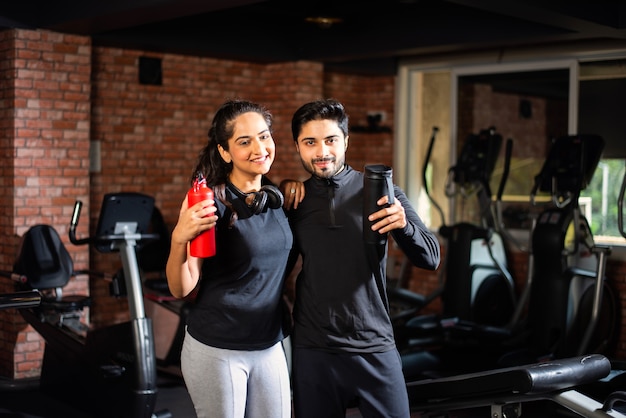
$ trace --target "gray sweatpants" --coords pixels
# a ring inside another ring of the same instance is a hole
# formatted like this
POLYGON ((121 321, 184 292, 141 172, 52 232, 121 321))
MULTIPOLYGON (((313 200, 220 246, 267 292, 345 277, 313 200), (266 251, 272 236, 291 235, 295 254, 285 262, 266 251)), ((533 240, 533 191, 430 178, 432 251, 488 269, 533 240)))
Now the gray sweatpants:
POLYGON ((285 353, 280 342, 265 350, 251 351, 244 351, 215 348, 201 343, 186 333, 181 354, 181 367, 184 379, 198 418, 291 418, 291 408, 290 381, 285 353))

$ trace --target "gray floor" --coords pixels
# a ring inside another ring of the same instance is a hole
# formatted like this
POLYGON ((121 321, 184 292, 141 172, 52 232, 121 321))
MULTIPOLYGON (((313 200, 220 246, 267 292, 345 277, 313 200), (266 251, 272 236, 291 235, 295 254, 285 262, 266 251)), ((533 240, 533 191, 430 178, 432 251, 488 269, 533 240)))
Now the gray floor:
MULTIPOLYGON (((97 414, 78 409, 47 394, 40 392, 36 380, 29 384, 22 383, 14 386, 9 382, 0 380, 0 418, 95 418, 97 414)), ((160 373, 157 383, 158 391, 154 413, 157 417, 186 418, 196 418, 191 401, 181 378, 170 373, 160 373)), ((535 418, 552 418, 581 417, 571 412, 559 406, 553 401, 540 401, 526 402, 521 404, 522 417, 535 418)), ((491 412, 489 406, 463 410, 451 411, 446 415, 437 415, 448 418, 491 418, 491 412)), ((346 414, 346 418, 361 418, 362 416, 357 409, 349 409, 346 414)), ((413 412, 410 418, 417 418, 421 416, 419 412, 413 412)))
POLYGON ((173 382, 171 385, 166 385, 162 384, 160 388, 155 409, 155 413, 166 409, 171 414, 172 418, 195 418, 196 416, 192 403, 184 386, 173 382))

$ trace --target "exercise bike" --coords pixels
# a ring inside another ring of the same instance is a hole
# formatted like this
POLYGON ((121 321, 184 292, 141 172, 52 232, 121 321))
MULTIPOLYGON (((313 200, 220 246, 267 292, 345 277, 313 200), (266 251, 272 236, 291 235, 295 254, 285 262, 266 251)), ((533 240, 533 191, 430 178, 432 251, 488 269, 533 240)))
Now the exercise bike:
POLYGON ((78 295, 62 295, 62 290, 71 277, 92 272, 74 271, 72 260, 54 228, 48 225, 37 225, 30 228, 24 236, 21 250, 12 275, 18 276, 22 289, 38 292, 42 297, 39 305, 29 309, 19 309, 22 315, 44 339, 46 344, 39 385, 41 391, 95 416, 141 418, 172 417, 168 410, 155 411, 157 393, 154 342, 151 320, 145 316, 141 284, 135 250, 140 243, 154 237, 145 233, 154 203, 152 198, 138 193, 107 194, 103 201, 95 236, 79 239, 76 234, 82 203, 76 201, 69 229, 69 240, 76 245, 92 244, 99 252, 119 252, 124 272, 124 281, 116 277, 111 278, 112 295, 128 298, 130 318, 128 322, 92 330, 79 319, 84 309, 90 306, 91 297, 78 295))
POLYGON ((15 292, 5 293, 0 294, 0 309, 18 309, 35 308, 39 306, 41 302, 41 294, 37 291, 29 291, 28 290, 15 292))
POLYGON ((169 289, 165 272, 167 259, 169 255, 171 234, 160 210, 155 205, 150 221, 149 230, 152 234, 156 234, 157 238, 148 242, 137 250, 137 262, 143 281, 143 289, 146 311, 146 315, 151 318, 156 333, 155 348, 158 370, 168 374, 181 377, 180 364, 180 358, 185 332, 186 318, 193 302, 193 294, 181 300, 173 296, 169 289))

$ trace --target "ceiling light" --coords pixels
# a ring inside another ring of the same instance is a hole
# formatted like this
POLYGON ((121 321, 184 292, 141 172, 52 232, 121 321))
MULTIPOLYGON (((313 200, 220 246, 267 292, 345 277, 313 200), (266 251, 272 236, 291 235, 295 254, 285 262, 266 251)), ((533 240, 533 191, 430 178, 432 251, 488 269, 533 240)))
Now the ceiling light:
POLYGON ((306 17, 304 21, 315 24, 321 28, 326 29, 331 27, 335 24, 342 23, 342 19, 334 17, 320 16, 313 17, 306 17))

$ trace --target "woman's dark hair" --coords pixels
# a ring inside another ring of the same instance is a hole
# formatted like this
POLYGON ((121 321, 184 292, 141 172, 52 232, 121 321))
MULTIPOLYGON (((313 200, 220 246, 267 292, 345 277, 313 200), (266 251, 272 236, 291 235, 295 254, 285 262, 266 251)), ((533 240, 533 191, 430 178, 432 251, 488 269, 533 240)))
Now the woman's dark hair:
POLYGON ((310 102, 300 107, 293 115, 291 125, 293 138, 296 142, 303 125, 313 120, 332 120, 336 122, 339 128, 346 137, 348 134, 348 124, 349 118, 345 111, 344 107, 340 102, 333 99, 327 99, 310 102))
POLYGON ((265 107, 259 104, 249 101, 237 99, 233 99, 225 102, 217 111, 213 118, 208 134, 208 141, 205 147, 201 151, 199 155, 197 165, 192 174, 191 183, 193 183, 198 176, 202 176, 207 180, 207 185, 212 186, 225 183, 232 169, 232 163, 227 163, 222 159, 217 146, 221 145, 225 150, 229 150, 228 140, 234 135, 234 122, 237 117, 245 113, 251 112, 255 112, 261 115, 267 124, 271 134, 272 128, 272 115, 265 107))

